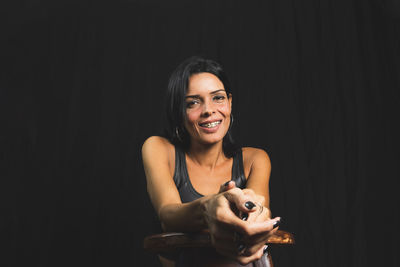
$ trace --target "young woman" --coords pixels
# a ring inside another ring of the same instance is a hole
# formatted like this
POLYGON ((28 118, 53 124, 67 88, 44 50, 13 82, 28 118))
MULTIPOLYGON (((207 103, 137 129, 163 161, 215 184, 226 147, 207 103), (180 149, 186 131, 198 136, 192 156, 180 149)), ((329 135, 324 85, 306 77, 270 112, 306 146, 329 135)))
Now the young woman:
MULTIPOLYGON (((194 261, 199 266, 218 266, 261 265, 267 261, 265 241, 276 230, 281 218, 270 218, 269 203, 269 179, 271 167, 269 158, 266 152, 260 149, 248 147, 239 148, 235 146, 230 131, 232 124, 232 96, 229 82, 221 66, 214 61, 192 56, 180 64, 170 77, 166 101, 169 129, 166 137, 152 136, 145 141, 142 148, 142 155, 147 181, 147 189, 164 231, 186 232, 209 231, 214 249, 183 250, 176 260, 176 266, 193 266, 194 261)), ((164 265, 173 262, 162 258, 164 265)))

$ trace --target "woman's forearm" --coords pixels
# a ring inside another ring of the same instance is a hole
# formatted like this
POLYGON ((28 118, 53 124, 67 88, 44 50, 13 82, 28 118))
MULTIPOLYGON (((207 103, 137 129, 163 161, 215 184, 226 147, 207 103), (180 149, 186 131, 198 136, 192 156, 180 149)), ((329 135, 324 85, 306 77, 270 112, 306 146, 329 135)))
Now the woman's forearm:
POLYGON ((204 203, 207 197, 204 197, 188 203, 168 204, 159 209, 159 216, 163 230, 169 232, 173 231, 178 232, 192 232, 199 231, 203 230, 207 228, 207 224, 205 218, 205 207, 204 203))

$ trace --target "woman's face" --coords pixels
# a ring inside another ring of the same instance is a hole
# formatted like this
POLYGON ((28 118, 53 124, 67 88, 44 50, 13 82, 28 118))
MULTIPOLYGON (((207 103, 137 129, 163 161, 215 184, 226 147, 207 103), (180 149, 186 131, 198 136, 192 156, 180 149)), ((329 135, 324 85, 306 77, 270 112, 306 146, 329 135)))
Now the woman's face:
POLYGON ((213 74, 204 72, 192 75, 189 80, 189 87, 185 98, 186 112, 185 127, 190 135, 191 137, 191 142, 196 141, 203 144, 212 144, 221 141, 228 131, 230 124, 231 105, 232 97, 228 97, 222 82, 213 74))

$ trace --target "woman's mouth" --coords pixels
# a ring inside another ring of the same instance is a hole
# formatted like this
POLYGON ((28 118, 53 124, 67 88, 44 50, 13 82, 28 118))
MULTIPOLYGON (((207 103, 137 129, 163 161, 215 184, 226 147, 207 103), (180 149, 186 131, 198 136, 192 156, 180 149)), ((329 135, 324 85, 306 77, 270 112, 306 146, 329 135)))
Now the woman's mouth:
POLYGON ((223 121, 221 120, 217 120, 219 121, 209 122, 203 123, 199 123, 200 126, 206 128, 213 128, 220 124, 223 121))

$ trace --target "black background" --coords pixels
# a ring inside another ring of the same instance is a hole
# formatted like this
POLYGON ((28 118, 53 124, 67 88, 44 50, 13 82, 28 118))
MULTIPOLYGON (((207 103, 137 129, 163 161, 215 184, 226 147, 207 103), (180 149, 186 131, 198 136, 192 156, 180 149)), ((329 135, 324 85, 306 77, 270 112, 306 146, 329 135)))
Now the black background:
POLYGON ((284 222, 281 228, 295 234, 297 244, 293 247, 274 247, 271 252, 276 266, 400 266, 397 246, 399 237, 398 196, 399 161, 400 7, 397 1, 333 0, 227 1, 1 1, 0 89, 1 135, 1 266, 157 266, 157 258, 142 249, 143 237, 154 232, 157 222, 147 195, 140 155, 141 144, 149 136, 158 134, 164 122, 163 99, 169 74, 184 59, 195 54, 216 60, 224 66, 233 84, 234 137, 243 145, 263 148, 269 153, 272 163, 271 188, 271 207, 274 216, 282 216, 284 222))

